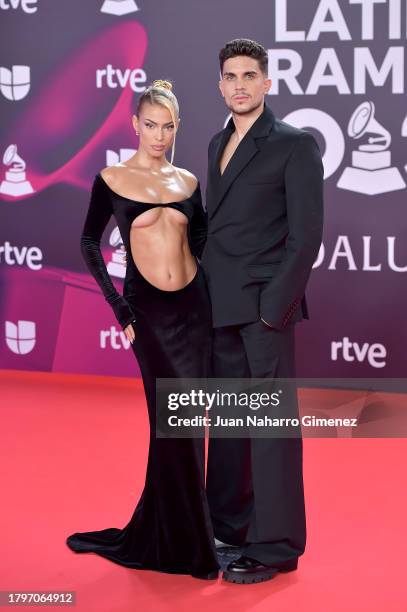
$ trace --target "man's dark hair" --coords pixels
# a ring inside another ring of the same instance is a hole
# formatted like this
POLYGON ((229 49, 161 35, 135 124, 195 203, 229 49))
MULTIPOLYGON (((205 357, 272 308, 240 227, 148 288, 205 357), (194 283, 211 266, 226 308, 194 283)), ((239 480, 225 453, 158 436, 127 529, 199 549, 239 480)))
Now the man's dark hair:
POLYGON ((257 60, 261 70, 267 77, 268 71, 268 57, 266 49, 260 44, 253 40, 241 38, 242 39, 235 39, 230 41, 220 50, 219 55, 220 66, 221 74, 223 74, 223 65, 226 60, 238 56, 247 56, 257 60))

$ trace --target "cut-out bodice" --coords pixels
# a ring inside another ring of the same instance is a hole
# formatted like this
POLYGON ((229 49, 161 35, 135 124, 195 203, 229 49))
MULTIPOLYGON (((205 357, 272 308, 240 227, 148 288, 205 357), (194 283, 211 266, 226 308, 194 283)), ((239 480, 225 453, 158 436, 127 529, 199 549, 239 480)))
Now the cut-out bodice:
POLYGON ((111 194, 111 198, 121 200, 130 204, 126 205, 129 207, 128 214, 129 218, 133 217, 132 221, 145 212, 151 209, 158 208, 172 208, 181 212, 191 221, 194 210, 193 201, 194 203, 194 197, 200 189, 200 184, 198 183, 193 193, 188 197, 181 200, 165 203, 151 203, 139 201, 120 194, 113 190, 104 180, 100 173, 97 176, 104 184, 111 194))
MULTIPOLYGON (((118 226, 123 243, 128 253, 131 253, 130 235, 134 227, 133 223, 143 213, 156 207, 163 209, 170 208, 181 212, 187 219, 187 233, 189 246, 192 254, 200 258, 205 244, 207 232, 207 216, 202 204, 201 193, 199 181, 192 195, 182 200, 158 204, 138 201, 119 194, 111 189, 98 172, 94 179, 88 211, 81 238, 81 247, 82 253, 89 270, 99 285, 107 301, 112 305, 117 302, 120 296, 111 281, 100 248, 100 240, 111 217, 113 215, 118 226)), ((123 291, 124 295, 135 292, 134 282, 136 270, 131 257, 127 257, 126 277, 123 291)))

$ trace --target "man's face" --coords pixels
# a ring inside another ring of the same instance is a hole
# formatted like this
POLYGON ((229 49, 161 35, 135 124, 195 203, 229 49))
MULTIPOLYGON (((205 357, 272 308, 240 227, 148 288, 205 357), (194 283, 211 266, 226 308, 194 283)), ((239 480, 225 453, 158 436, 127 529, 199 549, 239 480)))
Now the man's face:
POLYGON ((228 108, 236 114, 246 114, 251 112, 263 104, 264 100, 264 95, 268 92, 271 85, 271 81, 261 70, 257 60, 246 56, 236 56, 225 61, 223 67, 222 79, 220 80, 219 85, 222 95, 228 108))

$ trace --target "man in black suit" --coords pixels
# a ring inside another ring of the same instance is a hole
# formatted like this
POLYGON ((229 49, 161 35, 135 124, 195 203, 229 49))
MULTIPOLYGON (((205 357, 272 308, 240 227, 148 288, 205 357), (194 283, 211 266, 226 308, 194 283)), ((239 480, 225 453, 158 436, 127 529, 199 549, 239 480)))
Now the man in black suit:
MULTIPOLYGON (((237 39, 227 44, 219 53, 221 76, 220 89, 232 117, 225 128, 214 136, 210 142, 207 190, 208 236, 202 259, 212 301, 214 334, 213 343, 213 376, 219 378, 295 378, 294 323, 308 317, 305 289, 322 240, 323 194, 323 168, 319 148, 313 136, 276 118, 263 99, 272 84, 267 75, 267 52, 260 44, 246 39, 237 39)), ((243 556, 229 564, 223 576, 225 580, 242 583, 257 582, 270 579, 279 571, 289 571, 297 568, 298 558, 305 550, 306 528, 302 470, 302 438, 298 436, 290 438, 210 438, 207 477, 207 492, 216 538, 225 544, 243 546, 243 556)))

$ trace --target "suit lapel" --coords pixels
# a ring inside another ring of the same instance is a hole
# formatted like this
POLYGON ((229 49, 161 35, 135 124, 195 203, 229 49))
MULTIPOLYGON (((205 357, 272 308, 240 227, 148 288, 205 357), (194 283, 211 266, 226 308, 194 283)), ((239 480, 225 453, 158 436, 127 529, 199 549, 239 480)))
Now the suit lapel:
POLYGON ((230 137, 234 130, 233 125, 232 119, 231 119, 221 134, 215 154, 213 157, 213 174, 214 178, 219 180, 223 178, 220 173, 220 163, 223 152, 230 137))
POLYGON ((258 151, 258 148, 255 140, 247 133, 239 144, 221 176, 217 200, 215 208, 220 204, 232 184, 240 173, 247 165, 258 151))
POLYGON ((214 188, 212 192, 214 197, 212 202, 212 206, 208 207, 209 216, 212 217, 235 180, 260 149, 256 142, 257 138, 262 138, 268 135, 274 123, 274 116, 272 112, 265 103, 263 112, 247 132, 239 144, 225 169, 223 175, 221 175, 219 166, 223 151, 234 129, 233 119, 231 118, 220 136, 218 145, 212 160, 211 169, 211 174, 212 184, 214 188))

